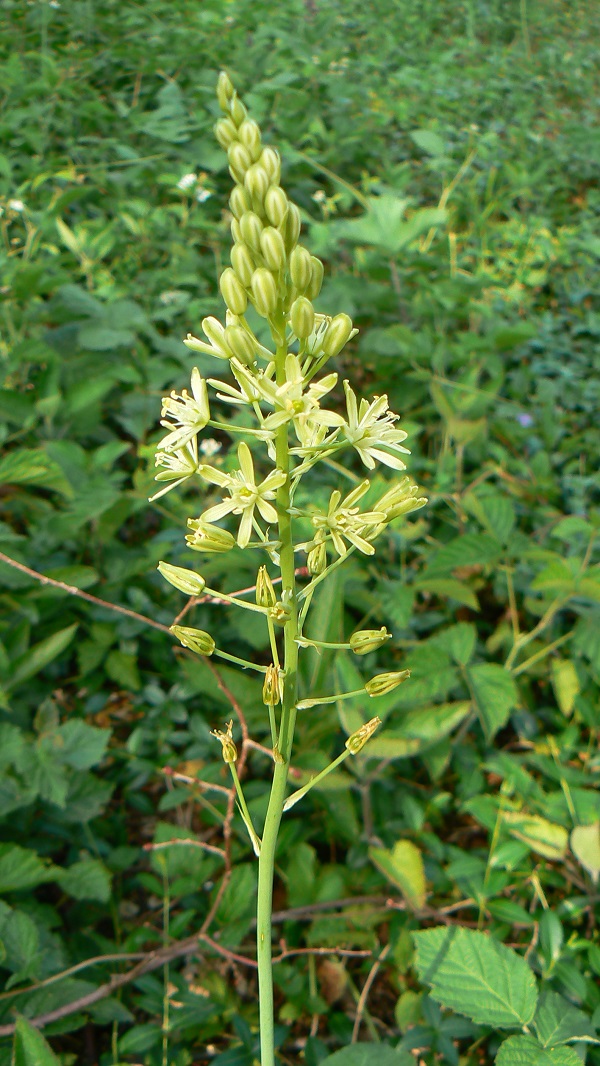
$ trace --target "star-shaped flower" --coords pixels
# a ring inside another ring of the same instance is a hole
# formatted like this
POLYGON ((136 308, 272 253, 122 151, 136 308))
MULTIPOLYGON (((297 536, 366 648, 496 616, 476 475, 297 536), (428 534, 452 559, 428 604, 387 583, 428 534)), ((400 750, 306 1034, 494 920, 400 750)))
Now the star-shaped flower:
POLYGON ((210 418, 208 395, 206 382, 201 376, 197 368, 193 368, 191 376, 192 396, 185 388, 179 396, 175 391, 162 400, 161 425, 171 431, 157 446, 162 451, 175 451, 184 447, 206 426, 210 418))
POLYGON ((207 510, 202 517, 203 522, 212 523, 230 513, 241 515, 241 520, 237 540, 242 549, 248 545, 252 531, 255 507, 266 522, 274 524, 277 520, 277 512, 270 501, 275 499, 277 489, 287 480, 283 470, 273 469, 261 483, 256 485, 254 468, 250 449, 244 441, 238 447, 239 469, 230 474, 206 465, 200 467, 199 472, 204 479, 227 490, 229 498, 207 510))
POLYGON ((157 482, 170 482, 150 498, 149 502, 153 502, 191 477, 199 470, 197 440, 194 436, 193 439, 185 444, 183 448, 172 451, 157 450, 155 458, 155 466, 164 468, 154 477, 157 482))
POLYGON ((400 442, 406 439, 407 435, 405 431, 393 427, 399 416, 389 411, 387 395, 377 397, 370 403, 363 398, 358 407, 356 396, 348 382, 344 380, 348 415, 348 420, 344 423, 342 431, 347 440, 357 451, 364 465, 369 469, 374 469, 377 461, 395 469, 402 470, 406 468, 398 453, 410 454, 409 450, 401 446, 400 442))
POLYGON ((370 481, 364 480, 341 501, 341 491, 335 490, 331 495, 327 513, 315 515, 311 521, 317 531, 324 531, 330 535, 335 549, 340 557, 348 551, 345 541, 347 541, 367 556, 374 554, 375 548, 364 538, 371 528, 378 526, 385 520, 385 513, 380 511, 366 512, 361 513, 357 503, 369 489, 370 481))

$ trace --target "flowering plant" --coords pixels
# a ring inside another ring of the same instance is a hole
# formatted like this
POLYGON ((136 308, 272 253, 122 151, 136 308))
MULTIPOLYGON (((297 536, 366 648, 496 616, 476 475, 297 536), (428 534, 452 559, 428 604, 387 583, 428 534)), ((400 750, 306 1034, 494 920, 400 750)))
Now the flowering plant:
MULTIPOLYGON (((188 334, 187 347, 228 364, 235 382, 204 378, 193 368, 190 389, 163 399, 161 425, 168 431, 156 450, 158 497, 194 477, 219 493, 200 517, 188 519, 187 546, 201 553, 229 552, 237 546, 263 555, 257 574, 255 601, 215 594, 238 608, 262 614, 269 633, 272 662, 268 665, 252 664, 217 648, 209 633, 175 624, 171 630, 184 646, 201 655, 219 655, 264 674, 263 699, 269 715, 274 768, 268 808, 261 835, 253 824, 236 770, 237 753, 231 724, 215 732, 237 791, 240 811, 258 859, 257 949, 262 1066, 274 1066, 271 918, 275 848, 282 815, 343 760, 360 752, 381 721, 374 716, 347 739, 342 754, 304 787, 286 797, 296 715, 317 705, 357 695, 373 698, 388 693, 410 676, 407 670, 384 673, 367 680, 362 688, 348 693, 299 697, 298 658, 302 648, 323 646, 305 634, 314 590, 354 551, 373 556, 377 539, 391 521, 421 507, 426 501, 406 474, 370 504, 362 504, 373 488, 367 477, 346 494, 334 487, 325 511, 299 493, 300 481, 318 464, 326 464, 340 476, 356 477, 337 461, 355 450, 368 472, 379 464, 403 472, 406 433, 397 427, 398 417, 388 409, 387 396, 358 400, 348 381, 344 381, 346 414, 323 406, 339 379, 335 372, 320 373, 357 332, 347 314, 323 315, 313 307, 323 280, 323 264, 299 243, 302 216, 280 185, 280 159, 273 147, 263 146, 259 126, 250 119, 228 76, 221 72, 216 93, 225 116, 216 124, 216 137, 228 155, 230 172, 235 184, 230 200, 232 238, 231 263, 220 275, 220 289, 227 308, 224 325, 212 316, 202 321, 204 340, 188 334), (198 447, 198 436, 207 426, 241 438, 237 448, 238 467, 228 474, 219 464, 200 461, 212 448, 198 447), (208 385, 219 401, 240 410, 237 421, 224 423, 211 417, 208 385), (267 322, 272 346, 261 343, 245 316, 249 305, 267 322), (296 570, 296 553, 304 562, 308 580, 301 588, 296 570), (225 518, 232 528, 218 525, 225 518)), ((163 562, 158 567, 167 581, 189 596, 211 591, 197 572, 163 562)), ((385 629, 354 632, 346 644, 332 645, 361 656, 383 645, 392 636, 385 629)))

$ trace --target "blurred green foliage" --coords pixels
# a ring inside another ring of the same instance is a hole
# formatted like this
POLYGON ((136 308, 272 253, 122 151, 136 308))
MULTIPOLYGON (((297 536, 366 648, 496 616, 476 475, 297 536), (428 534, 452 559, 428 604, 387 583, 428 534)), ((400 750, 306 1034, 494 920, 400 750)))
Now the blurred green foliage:
MULTIPOLYGON (((430 1066, 491 1064, 500 1038, 438 1005, 415 969, 410 931, 442 920, 483 928, 525 954, 544 991, 600 1025, 598 906, 600 611, 597 448, 599 292, 597 11, 582 1, 293 0, 277 6, 244 0, 132 4, 129 0, 5 0, 0 110, 1 362, 0 552, 39 572, 134 612, 121 616, 0 563, 0 934, 5 993, 0 1000, 0 1025, 53 1011, 85 996, 128 965, 109 956, 144 953, 199 929, 224 873, 220 857, 185 844, 145 854, 143 844, 196 837, 221 846, 222 798, 161 774, 163 766, 226 785, 209 729, 229 717, 230 703, 203 662, 174 651, 170 638, 134 615, 169 625, 184 603, 155 573, 158 559, 193 566, 179 531, 194 502, 175 493, 148 506, 160 395, 188 380, 191 359, 180 338, 222 307, 215 280, 228 250, 226 158, 212 137, 216 72, 225 65, 284 161, 283 183, 303 211, 307 245, 330 264, 318 310, 349 312, 361 330, 342 371, 368 393, 386 392, 410 434, 411 470, 431 499, 427 509, 391 533, 376 561, 355 560, 320 602, 318 640, 337 640, 360 624, 389 625, 395 640, 365 666, 412 669, 412 681, 381 701, 386 734, 288 816, 282 833, 276 908, 309 908, 278 925, 289 946, 389 950, 369 999, 361 1035, 414 1051, 430 1066)), ((257 1049, 255 973, 202 948, 44 1029, 62 1063, 250 1066, 257 1049)), ((355 1004, 373 959, 289 957, 276 967, 282 1061, 315 1065, 351 1037, 355 1004)), ((241 821, 233 832, 234 872, 210 930, 221 946, 250 953, 256 871, 241 821)), ((298 774, 323 767, 366 710, 351 702, 307 712, 299 723, 298 774)), ((266 635, 215 605, 201 605, 192 619, 249 657, 266 654, 266 635)), ((261 743, 269 732, 255 681, 225 667, 220 676, 245 710, 252 738, 261 743)), ((256 579, 240 553, 204 566, 206 579, 230 592, 256 579)), ((330 676, 352 689, 354 667, 342 654, 324 653, 304 680, 322 692, 330 676)), ((245 785, 253 814, 262 817, 268 761, 254 752, 245 785)), ((55 1061, 23 1021, 15 1043, 17 1062, 55 1061)), ((600 1063, 591 1035, 576 1044, 581 1061, 600 1063)), ((572 1062, 565 1046, 547 1062, 572 1062)), ((4 1040, 0 1062, 11 1062, 11 1041, 4 1040)))

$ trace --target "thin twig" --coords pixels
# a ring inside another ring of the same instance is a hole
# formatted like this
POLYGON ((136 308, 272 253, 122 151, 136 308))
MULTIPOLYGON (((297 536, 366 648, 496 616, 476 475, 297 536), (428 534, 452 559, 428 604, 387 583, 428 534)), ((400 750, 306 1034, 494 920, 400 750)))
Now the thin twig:
POLYGON ((224 849, 210 844, 204 841, 191 838, 175 838, 167 841, 154 843, 147 843, 143 845, 143 851, 156 851, 175 846, 190 846, 199 848, 217 855, 222 858, 226 857, 224 849))
POLYGON ((357 1008, 351 1040, 351 1043, 357 1043, 361 1023, 365 1012, 369 993, 381 966, 391 949, 391 945, 387 944, 382 950, 378 958, 374 963, 368 975, 362 990, 357 1004, 357 1008))

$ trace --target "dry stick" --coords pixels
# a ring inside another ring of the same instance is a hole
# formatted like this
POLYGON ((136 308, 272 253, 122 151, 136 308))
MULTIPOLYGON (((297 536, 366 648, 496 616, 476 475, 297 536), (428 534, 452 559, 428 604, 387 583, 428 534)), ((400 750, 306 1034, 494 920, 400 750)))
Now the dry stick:
POLYGON ((382 950, 378 958, 374 963, 365 982, 357 1004, 357 1010, 351 1039, 351 1043, 356 1043, 358 1038, 361 1022, 366 1010, 366 1006, 369 993, 379 970, 382 964, 389 953, 391 946, 389 943, 382 950))

